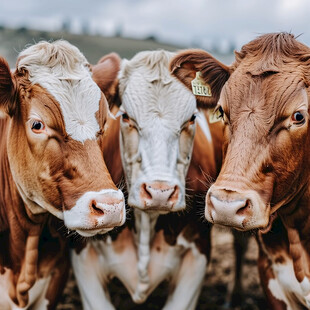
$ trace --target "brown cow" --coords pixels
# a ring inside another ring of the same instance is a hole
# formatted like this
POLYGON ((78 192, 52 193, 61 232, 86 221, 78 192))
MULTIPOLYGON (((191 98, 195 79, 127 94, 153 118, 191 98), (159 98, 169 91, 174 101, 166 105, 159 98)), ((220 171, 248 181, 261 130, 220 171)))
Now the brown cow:
POLYGON ((117 184, 125 175, 128 194, 128 203, 133 209, 126 226, 103 241, 92 241, 79 253, 73 251, 72 262, 85 309, 115 309, 109 298, 107 287, 111 278, 116 277, 121 280, 135 303, 143 303, 157 286, 164 280, 168 280, 170 288, 164 309, 190 310, 195 309, 204 278, 207 264, 210 257, 210 226, 201 221, 204 208, 203 194, 217 174, 221 160, 221 146, 222 124, 209 124, 207 115, 197 111, 195 96, 169 74, 168 64, 173 54, 165 51, 149 51, 140 53, 130 60, 123 60, 118 80, 109 81, 102 79, 101 75, 118 67, 120 61, 115 54, 104 57, 93 69, 95 79, 114 105, 112 110, 115 114, 118 109, 117 104, 121 102, 121 117, 115 121, 109 120, 107 133, 104 143, 104 157, 113 179, 117 184), (192 200, 185 212, 185 183, 188 188, 188 194, 192 200), (88 289, 90 285, 85 280, 87 274, 93 283, 92 290, 88 289), (194 140, 195 125, 196 131, 194 140))
POLYGON ((222 64, 204 51, 193 51, 183 52, 174 59, 171 66, 172 70, 185 84, 189 84, 189 78, 196 71, 200 71, 205 83, 210 83, 215 100, 219 98, 218 110, 225 124, 227 141, 223 166, 218 178, 207 193, 205 215, 210 222, 232 227, 241 230, 258 230, 258 239, 260 247, 259 268, 262 283, 272 309, 299 309, 310 308, 310 194, 309 177, 310 131, 309 127, 310 71, 310 48, 297 41, 292 34, 284 33, 277 33, 264 35, 243 46, 232 66, 228 67, 222 64))
POLYGON ((65 226, 83 236, 91 236, 104 233, 114 227, 124 223, 125 215, 123 194, 115 187, 104 163, 98 140, 103 134, 108 112, 108 106, 105 98, 97 85, 93 82, 87 61, 77 48, 65 41, 57 41, 53 43, 41 42, 26 49, 19 55, 15 72, 11 73, 6 61, 0 57, 0 128, 1 132, 0 145, 0 236, 1 243, 0 256, 0 309, 54 309, 65 282, 68 265, 68 252, 65 242, 61 240, 59 229, 62 219, 65 226))

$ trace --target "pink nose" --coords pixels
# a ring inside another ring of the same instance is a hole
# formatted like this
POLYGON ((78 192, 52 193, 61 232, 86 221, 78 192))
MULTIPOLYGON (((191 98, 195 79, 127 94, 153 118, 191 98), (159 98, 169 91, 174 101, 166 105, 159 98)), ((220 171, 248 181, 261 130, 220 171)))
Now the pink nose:
POLYGON ((101 226, 111 227, 116 226, 123 224, 125 219, 124 204, 124 199, 123 194, 118 191, 111 192, 95 194, 94 197, 90 197, 88 207, 89 205, 90 218, 98 221, 101 226))
POLYGON ((125 202, 123 194, 120 190, 108 189, 104 189, 98 192, 90 191, 85 193, 77 200, 75 205, 71 208, 63 211, 64 223, 69 230, 75 230, 84 237, 92 236, 98 233, 102 234, 114 228, 114 227, 122 225, 126 220, 125 202))
POLYGON ((156 208, 160 209, 163 208, 172 209, 174 205, 175 205, 179 198, 179 193, 180 191, 178 185, 170 185, 165 182, 159 181, 151 183, 142 183, 140 190, 140 197, 146 209, 151 208, 156 208))
POLYGON ((209 190, 206 196, 205 218, 212 223, 236 228, 242 230, 247 230, 264 227, 268 224, 269 216, 269 209, 256 192, 252 190, 244 191, 243 192, 239 191, 230 190, 218 187, 216 185, 212 185, 209 190))

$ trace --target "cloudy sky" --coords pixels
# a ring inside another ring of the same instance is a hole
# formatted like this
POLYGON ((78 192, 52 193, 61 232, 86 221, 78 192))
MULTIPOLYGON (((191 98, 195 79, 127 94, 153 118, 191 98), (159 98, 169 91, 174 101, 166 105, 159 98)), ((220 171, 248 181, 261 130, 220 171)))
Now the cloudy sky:
POLYGON ((238 48, 258 35, 267 32, 288 31, 297 35, 302 34, 300 40, 310 46, 310 0, 304 0, 156 0, 23 0, 0 0, 0 24, 15 27, 25 26, 45 30, 59 30, 65 21, 70 21, 71 29, 76 32, 80 31, 83 26, 88 28, 91 33, 100 33, 104 35, 113 36, 116 31, 121 31, 124 36, 142 38, 153 35, 162 41, 187 46, 199 46, 207 48, 215 44, 226 46, 229 41, 238 48))

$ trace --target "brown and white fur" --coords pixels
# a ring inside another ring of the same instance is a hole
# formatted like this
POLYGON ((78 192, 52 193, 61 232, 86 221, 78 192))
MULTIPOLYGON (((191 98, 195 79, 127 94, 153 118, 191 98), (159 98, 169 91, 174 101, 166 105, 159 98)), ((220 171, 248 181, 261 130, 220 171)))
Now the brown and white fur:
MULTIPOLYGON (((164 309, 195 310, 210 255, 210 227, 201 222, 204 201, 198 196, 206 191, 208 184, 203 184, 207 175, 209 179, 215 178, 221 161, 221 125, 215 124, 211 127, 205 112, 198 111, 194 96, 168 73, 168 63, 173 54, 165 51, 140 52, 131 60, 123 60, 117 80, 110 83, 100 77, 105 66, 115 71, 120 61, 115 54, 106 56, 93 68, 94 78, 114 104, 118 99, 112 94, 118 94, 120 119, 108 122, 109 129, 104 141, 104 154, 107 165, 115 183, 119 182, 124 172, 128 194, 128 203, 132 210, 132 214, 124 228, 106 240, 88 243, 87 247, 79 253, 73 252, 72 261, 75 275, 81 292, 84 309, 114 309, 113 302, 109 301, 108 284, 110 279, 116 277, 122 281, 135 303, 143 303, 157 286, 164 280, 169 280, 170 289, 164 309), (185 206, 186 183, 192 203, 185 206), (85 281, 86 275, 92 274, 92 290, 85 281)), ((118 109, 115 104, 112 109, 115 115, 118 109)))
POLYGON ((125 222, 124 196, 115 186, 107 170, 99 144, 108 115, 108 106, 105 98, 99 88, 93 81, 87 61, 78 49, 65 41, 57 41, 52 43, 41 42, 22 51, 17 61, 16 69, 12 74, 6 61, 0 57, 0 133, 0 244, 0 309, 54 309, 66 281, 69 263, 68 246, 60 234, 63 226, 84 236, 99 235, 125 222))

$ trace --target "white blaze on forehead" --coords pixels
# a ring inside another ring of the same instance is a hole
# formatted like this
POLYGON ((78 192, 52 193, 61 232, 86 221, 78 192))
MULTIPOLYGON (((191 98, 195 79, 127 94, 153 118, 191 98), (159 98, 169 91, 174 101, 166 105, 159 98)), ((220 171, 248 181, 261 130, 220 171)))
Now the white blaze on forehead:
POLYGON ((151 52, 143 52, 139 53, 130 61, 126 60, 122 62, 122 67, 119 74, 119 89, 123 107, 130 117, 134 118, 141 128, 148 127, 155 117, 161 119, 165 126, 175 131, 180 130, 180 126, 189 119, 196 109, 196 101, 194 95, 177 80, 171 75, 168 69, 169 61, 174 54, 166 51, 155 51, 151 52))
POLYGON ((95 114, 99 109, 99 103, 101 96, 101 92, 99 88, 92 79, 88 64, 86 59, 80 51, 74 46, 65 41, 57 41, 53 43, 42 42, 28 48, 21 53, 17 65, 17 70, 26 69, 29 74, 29 80, 34 84, 38 84, 47 90, 58 102, 61 108, 67 132, 73 139, 83 142, 88 139, 96 139, 96 134, 100 128, 95 114))
MULTIPOLYGON (((182 128, 189 120, 196 110, 196 101, 194 95, 176 79, 169 73, 169 64, 170 60, 174 54, 166 51, 148 51, 139 53, 129 61, 123 60, 119 76, 119 91, 122 104, 122 109, 135 121, 139 128, 139 150, 140 154, 143 159, 141 168, 145 177, 149 178, 150 175, 159 180, 170 180, 172 183, 172 175, 175 180, 179 179, 176 167, 178 161, 179 149, 179 139, 182 128)), ((123 151, 125 157, 130 158, 129 149, 125 147, 123 151)), ((188 151, 190 155, 191 148, 189 143, 188 151)))

